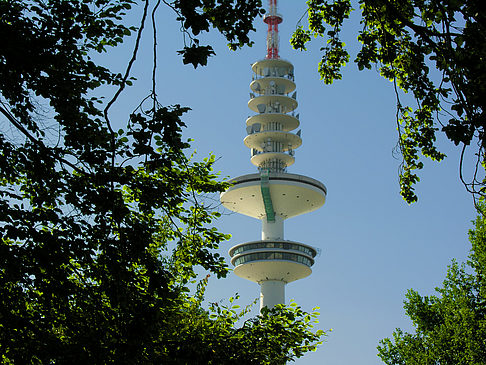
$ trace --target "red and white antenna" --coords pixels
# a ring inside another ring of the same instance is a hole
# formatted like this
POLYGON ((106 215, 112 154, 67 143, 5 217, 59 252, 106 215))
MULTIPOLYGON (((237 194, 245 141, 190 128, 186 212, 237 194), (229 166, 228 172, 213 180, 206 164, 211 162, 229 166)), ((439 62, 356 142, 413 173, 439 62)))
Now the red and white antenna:
POLYGON ((279 59, 279 45, 278 26, 282 21, 282 16, 277 13, 277 0, 269 0, 269 8, 268 12, 264 17, 264 22, 268 24, 267 39, 267 59, 279 59))

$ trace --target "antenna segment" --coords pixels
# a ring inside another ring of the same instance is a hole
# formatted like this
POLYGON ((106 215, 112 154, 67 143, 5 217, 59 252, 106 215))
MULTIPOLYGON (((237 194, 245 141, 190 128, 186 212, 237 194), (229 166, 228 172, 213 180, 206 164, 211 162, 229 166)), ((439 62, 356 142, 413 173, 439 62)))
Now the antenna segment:
POLYGON ((269 9, 268 13, 264 17, 264 22, 268 25, 267 36, 267 59, 279 59, 279 43, 278 26, 282 21, 282 16, 277 13, 277 0, 269 0, 269 9))

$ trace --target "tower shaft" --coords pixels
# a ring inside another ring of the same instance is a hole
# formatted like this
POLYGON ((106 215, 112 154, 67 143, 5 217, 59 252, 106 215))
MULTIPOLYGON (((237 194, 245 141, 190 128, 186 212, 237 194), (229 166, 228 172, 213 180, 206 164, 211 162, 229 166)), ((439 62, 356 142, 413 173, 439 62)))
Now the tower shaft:
POLYGON ((271 308, 278 304, 283 304, 285 301, 285 287, 286 283, 280 280, 266 280, 261 282, 260 283, 260 308, 266 307, 271 308))

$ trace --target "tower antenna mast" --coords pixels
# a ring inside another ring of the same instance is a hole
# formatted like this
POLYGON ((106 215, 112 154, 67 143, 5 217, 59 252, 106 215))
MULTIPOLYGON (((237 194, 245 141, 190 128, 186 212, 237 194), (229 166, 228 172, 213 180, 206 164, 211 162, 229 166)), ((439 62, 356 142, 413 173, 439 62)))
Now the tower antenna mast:
POLYGON ((277 0, 269 0, 269 9, 268 13, 264 17, 264 22, 268 25, 267 36, 267 59, 279 59, 279 43, 278 26, 282 21, 282 16, 277 13, 277 0))

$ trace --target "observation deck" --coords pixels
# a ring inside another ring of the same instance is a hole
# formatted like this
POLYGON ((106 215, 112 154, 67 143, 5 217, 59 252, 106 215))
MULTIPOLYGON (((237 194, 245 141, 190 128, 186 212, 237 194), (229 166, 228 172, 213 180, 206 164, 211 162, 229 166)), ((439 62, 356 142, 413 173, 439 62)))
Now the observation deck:
MULTIPOLYGON (((325 185, 318 181, 309 177, 301 175, 286 173, 269 173, 268 180, 268 184, 274 212, 283 219, 287 219, 292 217, 311 212, 321 207, 325 202, 327 191, 325 185)), ((234 184, 227 190, 221 194, 220 200, 226 208, 235 212, 259 219, 265 219, 266 215, 265 204, 262 198, 261 185, 261 175, 257 173, 240 176, 229 181, 234 184)))
POLYGON ((259 283, 263 281, 272 280, 281 281, 288 283, 309 276, 312 272, 310 268, 314 263, 314 258, 317 253, 316 249, 310 246, 294 241, 272 240, 262 240, 249 242, 237 245, 231 248, 229 253, 232 258, 231 262, 235 267, 234 271, 237 276, 259 283))

